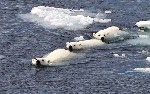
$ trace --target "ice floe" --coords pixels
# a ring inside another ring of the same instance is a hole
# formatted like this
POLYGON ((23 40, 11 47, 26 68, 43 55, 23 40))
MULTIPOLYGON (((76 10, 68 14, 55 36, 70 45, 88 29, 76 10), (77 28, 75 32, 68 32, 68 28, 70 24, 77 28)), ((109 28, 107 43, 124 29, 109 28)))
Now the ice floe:
POLYGON ((150 31, 150 20, 146 21, 140 21, 135 24, 137 26, 141 29, 139 30, 150 31))
POLYGON ((85 40, 83 36, 78 36, 80 37, 75 37, 74 40, 77 41, 81 41, 85 40))
MULTIPOLYGON (((23 19, 31 22, 34 22, 38 24, 43 26, 44 27, 54 29, 59 28, 63 28, 69 30, 77 30, 85 28, 89 25, 94 23, 95 22, 104 23, 108 23, 112 20, 110 19, 105 19, 106 17, 106 13, 98 12, 100 13, 94 13, 87 11, 86 11, 82 9, 78 10, 70 9, 57 8, 53 7, 37 6, 38 7, 33 7, 30 13, 18 15, 23 19)), ((108 12, 110 12, 109 10, 108 12)))
POLYGON ((150 73, 150 68, 136 68, 132 70, 139 72, 150 73))
POLYGON ((146 60, 150 62, 150 57, 147 57, 146 60))
POLYGON ((117 54, 113 54, 114 57, 118 57, 125 58, 127 56, 124 54, 120 54, 122 55, 117 54))

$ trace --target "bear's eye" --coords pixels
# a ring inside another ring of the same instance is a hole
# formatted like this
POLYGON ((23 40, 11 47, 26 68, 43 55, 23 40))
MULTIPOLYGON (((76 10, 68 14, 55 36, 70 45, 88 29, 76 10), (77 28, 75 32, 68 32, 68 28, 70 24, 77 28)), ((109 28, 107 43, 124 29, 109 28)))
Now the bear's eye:
POLYGON ((47 62, 50 63, 50 61, 47 62))
POLYGON ((75 46, 75 45, 74 44, 74 46, 75 46))
POLYGON ((43 58, 42 61, 44 61, 43 58))
POLYGON ((104 36, 105 36, 105 35, 104 34, 104 36))
POLYGON ((99 34, 98 36, 100 36, 99 34))

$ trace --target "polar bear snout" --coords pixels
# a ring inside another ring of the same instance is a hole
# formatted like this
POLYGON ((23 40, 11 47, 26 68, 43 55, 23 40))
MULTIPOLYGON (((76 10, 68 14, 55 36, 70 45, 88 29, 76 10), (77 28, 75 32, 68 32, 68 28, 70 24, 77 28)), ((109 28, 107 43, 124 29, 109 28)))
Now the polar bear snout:
POLYGON ((103 37, 101 37, 101 38, 101 39, 103 43, 105 38, 103 37))
POLYGON ((72 52, 73 50, 72 46, 70 44, 69 49, 69 51, 72 52))
POLYGON ((39 60, 35 58, 33 59, 32 60, 32 64, 36 66, 41 66, 41 64, 40 60, 39 60))
POLYGON ((39 60, 36 61, 36 66, 41 66, 41 64, 39 60))
POLYGON ((144 30, 146 28, 142 27, 139 27, 140 30, 144 30))

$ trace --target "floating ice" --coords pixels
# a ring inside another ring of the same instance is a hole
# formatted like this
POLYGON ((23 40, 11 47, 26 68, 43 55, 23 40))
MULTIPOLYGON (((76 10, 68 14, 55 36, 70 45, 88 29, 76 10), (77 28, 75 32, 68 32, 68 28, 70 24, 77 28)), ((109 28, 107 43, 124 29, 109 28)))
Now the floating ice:
POLYGON ((147 57, 146 60, 150 62, 150 57, 147 57))
POLYGON ((140 51, 137 51, 138 53, 143 54, 149 54, 149 52, 144 50, 140 51))
POLYGON ((135 24, 135 25, 139 27, 140 28, 146 28, 150 29, 150 21, 140 21, 135 24))
POLYGON ((85 40, 83 36, 79 36, 81 37, 75 37, 74 40, 77 41, 81 41, 85 40))
POLYGON ((140 38, 149 38, 149 36, 147 35, 139 35, 140 38))
POLYGON ((112 11, 108 10, 106 10, 105 13, 108 14, 112 13, 112 11))
POLYGON ((150 38, 143 38, 143 35, 141 39, 141 37, 135 39, 131 39, 126 42, 133 45, 150 45, 150 38))
POLYGON ((39 6, 37 7, 33 7, 30 13, 26 14, 24 14, 20 15, 21 18, 28 21, 37 23, 43 26, 43 27, 55 29, 58 28, 63 28, 69 30, 77 30, 82 29, 91 24, 94 22, 101 22, 103 23, 110 22, 110 19, 106 19, 103 18, 106 18, 106 14, 104 13, 93 13, 86 11, 82 9, 78 10, 69 9, 57 8, 51 7, 39 6), (105 19, 104 20, 100 20, 103 19, 105 19))
POLYGON ((120 54, 122 55, 117 54, 113 54, 114 57, 118 57, 125 58, 127 56, 124 54, 120 54))
POLYGON ((107 23, 111 22, 111 19, 102 19, 94 18, 95 23, 96 22, 103 23, 107 23))
POLYGON ((132 70, 139 72, 150 73, 150 68, 136 68, 132 70))

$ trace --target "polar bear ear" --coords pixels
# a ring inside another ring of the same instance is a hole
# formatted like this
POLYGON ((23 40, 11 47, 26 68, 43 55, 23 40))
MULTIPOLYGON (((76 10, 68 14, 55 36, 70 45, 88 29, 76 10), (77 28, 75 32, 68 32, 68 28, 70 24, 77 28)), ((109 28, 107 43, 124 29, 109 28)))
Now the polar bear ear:
POLYGON ((68 43, 70 42, 66 42, 66 45, 70 44, 68 43))
POLYGON ((79 45, 80 46, 82 46, 81 42, 79 45))
POLYGON ((96 33, 93 33, 93 35, 94 37, 96 33))

